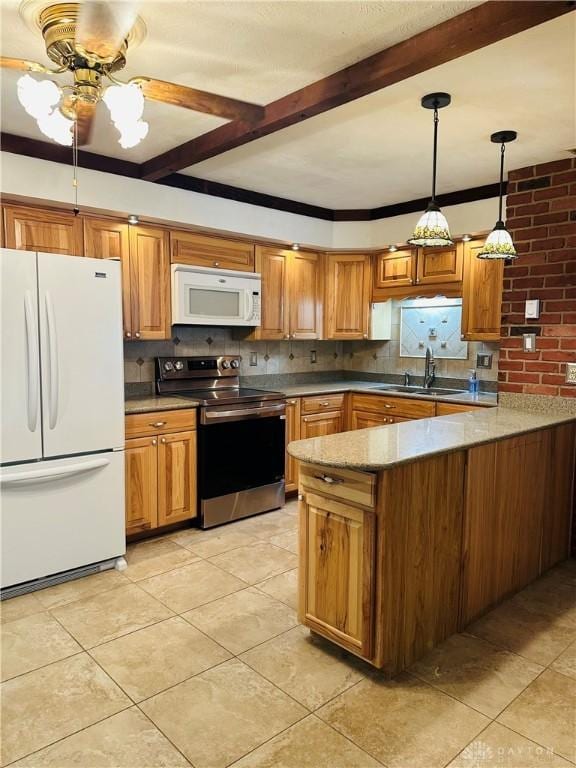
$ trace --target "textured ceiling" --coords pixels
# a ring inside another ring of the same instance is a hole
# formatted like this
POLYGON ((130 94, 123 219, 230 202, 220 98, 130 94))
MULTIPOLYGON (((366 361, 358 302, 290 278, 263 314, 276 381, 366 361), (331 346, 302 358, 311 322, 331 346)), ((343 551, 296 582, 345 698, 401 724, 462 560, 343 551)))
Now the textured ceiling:
MULTIPOLYGON (((510 168, 564 156, 565 150, 575 146, 575 63, 576 13, 572 13, 287 129, 185 170, 191 175, 327 207, 366 208, 427 196, 430 186, 431 114, 418 106, 421 95, 432 90, 449 90, 454 103, 441 113, 439 191, 446 192, 493 182, 497 177, 498 152, 488 139, 492 131, 508 127, 519 131, 519 140, 508 149, 510 168)), ((139 5, 149 33, 140 47, 130 52, 126 75, 145 74, 264 104, 470 8, 475 2, 388 2, 284 0, 256 2, 195 2, 146 2, 139 5)), ((145 117, 151 124, 148 138, 133 150, 122 150, 102 105, 90 151, 140 162, 220 125, 221 120, 167 105, 147 103, 145 117)), ((41 36, 34 36, 22 23, 15 0, 1 0, 3 54, 46 61, 41 36)), ((15 94, 16 73, 2 72, 2 131, 43 139, 35 123, 18 105, 15 94)))
MULTIPOLYGON (((186 2, 140 2, 140 14, 147 27, 147 37, 139 48, 130 51, 125 75, 145 74, 233 97, 265 104, 479 4, 465 0, 404 1, 322 0, 204 1, 190 0, 186 2)), ((116 131, 110 127, 105 107, 101 106, 91 151, 140 162, 222 124, 219 119, 171 106, 148 103, 144 114, 151 127, 147 139, 132 150, 122 150, 117 143, 116 131)), ((47 63, 41 33, 33 35, 19 17, 19 0, 1 0, 2 55, 35 59, 47 63)), ((2 126, 4 131, 34 138, 43 138, 33 120, 24 113, 16 99, 15 84, 20 74, 4 71, 2 75, 2 126)))

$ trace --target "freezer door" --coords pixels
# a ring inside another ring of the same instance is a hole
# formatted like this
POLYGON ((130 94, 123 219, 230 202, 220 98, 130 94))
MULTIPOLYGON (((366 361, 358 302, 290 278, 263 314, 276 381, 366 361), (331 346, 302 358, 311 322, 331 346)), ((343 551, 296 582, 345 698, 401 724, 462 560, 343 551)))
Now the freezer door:
POLYGON ((40 403, 40 361, 39 357, 36 252, 2 249, 0 257, 1 307, 1 340, 0 412, 1 420, 0 463, 15 462, 42 458, 42 437, 40 403))
POLYGON ((124 446, 124 398, 120 263, 113 261, 38 253, 39 306, 42 374, 42 406, 44 457, 52 457, 90 452, 124 446))
POLYGON ((64 459, 39 462, 0 468, 1 522, 1 584, 3 588, 120 556, 125 552, 124 495, 124 452, 118 451, 64 459))

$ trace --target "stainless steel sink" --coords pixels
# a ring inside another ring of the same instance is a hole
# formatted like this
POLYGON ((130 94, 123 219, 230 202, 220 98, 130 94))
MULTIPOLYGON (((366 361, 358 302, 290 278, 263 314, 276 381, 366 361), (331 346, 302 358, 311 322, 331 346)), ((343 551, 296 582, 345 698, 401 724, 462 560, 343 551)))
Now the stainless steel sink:
POLYGON ((409 386, 399 385, 397 386, 391 386, 379 387, 378 389, 383 392, 391 392, 433 396, 435 395, 442 396, 462 394, 467 394, 466 390, 451 389, 435 387, 425 388, 414 386, 409 386))

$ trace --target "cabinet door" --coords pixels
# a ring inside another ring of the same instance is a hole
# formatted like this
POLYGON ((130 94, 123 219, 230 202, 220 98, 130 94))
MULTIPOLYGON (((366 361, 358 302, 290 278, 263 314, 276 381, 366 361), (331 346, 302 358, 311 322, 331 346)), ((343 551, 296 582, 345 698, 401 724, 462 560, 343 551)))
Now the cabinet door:
POLYGON ((84 217, 84 255, 88 257, 107 259, 119 259, 122 267, 122 293, 124 336, 128 339, 132 337, 131 309, 131 293, 129 249, 129 227, 127 223, 115 221, 111 219, 100 219, 84 217))
POLYGON ((278 340, 289 338, 289 279, 288 274, 290 262, 291 251, 266 247, 258 247, 256 251, 256 271, 261 274, 262 283, 261 324, 259 328, 255 329, 254 337, 260 339, 278 340))
POLYGON ((549 468, 547 486, 549 490, 546 506, 542 539, 541 570, 544 571, 570 556, 570 532, 572 515, 574 474, 575 470, 576 426, 572 424, 564 424, 552 430, 549 442, 549 453, 546 460, 549 468))
POLYGON ((158 451, 156 438, 141 438, 127 440, 125 444, 125 499, 126 531, 127 535, 144 532, 156 528, 158 524, 157 493, 157 461, 158 451))
POLYGON ((158 451, 158 525, 163 526, 189 519, 196 517, 197 511, 196 432, 190 431, 165 435, 159 438, 158 451))
POLYGON ((464 275, 462 297, 462 338, 466 340, 495 341, 500 340, 504 264, 503 260, 486 260, 477 258, 477 254, 483 245, 483 239, 464 243, 464 275))
MULTIPOLYGON (((286 445, 290 442, 300 439, 300 398, 286 400, 286 445)), ((298 489, 298 462, 286 452, 285 475, 285 487, 287 492, 294 491, 298 489)))
POLYGON ((372 651, 373 621, 373 565, 375 537, 374 512, 337 501, 306 491, 300 507, 301 553, 300 566, 302 570, 299 612, 301 621, 312 629, 365 658, 370 658, 372 651))
POLYGON ((137 339, 170 339, 170 276, 169 253, 169 233, 164 229, 145 226, 130 226, 130 269, 132 336, 137 339))
POLYGON ((361 429, 384 425, 392 423, 392 418, 387 415, 358 410, 353 410, 351 414, 351 430, 361 429))
POLYGON ((289 298, 290 336, 294 339, 318 339, 322 337, 322 306, 321 255, 317 253, 298 251, 291 253, 289 276, 290 287, 289 298))
POLYGON ((462 281, 463 275, 463 243, 457 243, 450 247, 424 248, 418 249, 417 260, 417 274, 416 283, 421 284, 442 284, 462 281))
POLYGON ((335 412, 320 413, 302 417, 301 420, 301 439, 328 435, 337 433, 343 431, 343 415, 342 411, 333 411, 335 412))
POLYGON ((376 256, 375 267, 374 288, 387 288, 412 285, 415 279, 415 256, 411 248, 408 250, 401 250, 394 252, 385 252, 381 253, 376 256))
POLYGON ((254 272, 254 247, 252 243, 208 236, 188 231, 171 230, 171 263, 176 263, 254 272))
POLYGON ((70 212, 53 211, 46 209, 6 205, 4 209, 5 244, 7 248, 80 256, 84 256, 82 225, 82 219, 70 212))
POLYGON ((325 314, 326 321, 325 334, 326 339, 359 339, 368 338, 371 280, 371 263, 370 256, 354 254, 328 254, 326 258, 327 265, 326 270, 325 314))

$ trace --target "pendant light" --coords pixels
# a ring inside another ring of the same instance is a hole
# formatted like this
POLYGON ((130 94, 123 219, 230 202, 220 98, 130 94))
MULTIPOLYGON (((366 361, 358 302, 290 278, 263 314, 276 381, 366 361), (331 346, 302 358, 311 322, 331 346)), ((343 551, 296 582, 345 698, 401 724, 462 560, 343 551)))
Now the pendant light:
POLYGON ((426 95, 421 99, 421 106, 426 109, 434 109, 434 137, 432 183, 432 197, 426 210, 419 220, 412 236, 408 241, 409 244, 427 247, 452 245, 448 224, 436 201, 437 140, 438 136, 438 110, 447 106, 452 102, 449 94, 440 92, 426 95))
POLYGON ((497 143, 501 145, 500 156, 499 210, 498 219, 494 228, 486 240, 482 249, 477 255, 478 258, 487 259, 504 259, 509 260, 517 258, 517 253, 510 234, 506 228, 502 217, 503 205, 504 166, 505 144, 514 141, 517 137, 517 131, 500 131, 492 134, 490 138, 492 143, 497 143))

